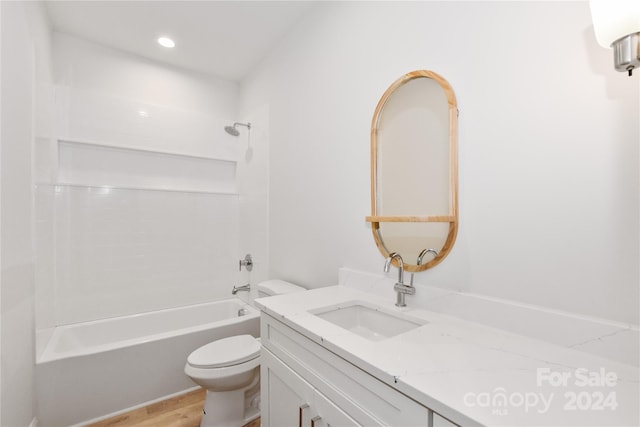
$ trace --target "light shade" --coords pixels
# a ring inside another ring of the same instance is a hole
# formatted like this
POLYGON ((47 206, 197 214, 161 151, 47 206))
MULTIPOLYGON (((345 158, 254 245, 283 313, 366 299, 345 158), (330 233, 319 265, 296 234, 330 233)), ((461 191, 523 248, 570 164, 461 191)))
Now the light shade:
POLYGON ((599 44, 607 48, 611 48, 614 42, 626 36, 640 32, 640 0, 590 0, 590 6, 595 33, 599 44))

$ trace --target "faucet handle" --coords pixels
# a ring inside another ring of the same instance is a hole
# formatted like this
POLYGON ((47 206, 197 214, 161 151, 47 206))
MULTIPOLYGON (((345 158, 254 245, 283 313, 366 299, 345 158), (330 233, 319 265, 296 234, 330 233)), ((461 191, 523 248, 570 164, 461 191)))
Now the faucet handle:
POLYGON ((239 271, 241 271, 244 265, 247 271, 252 271, 253 264, 253 260, 252 259, 251 254, 246 254, 245 258, 240 260, 239 261, 239 271))
POLYGON ((399 292, 397 293, 402 294, 415 295, 416 291, 415 287, 411 285, 407 285, 400 283, 396 283, 394 286, 394 291, 399 292))

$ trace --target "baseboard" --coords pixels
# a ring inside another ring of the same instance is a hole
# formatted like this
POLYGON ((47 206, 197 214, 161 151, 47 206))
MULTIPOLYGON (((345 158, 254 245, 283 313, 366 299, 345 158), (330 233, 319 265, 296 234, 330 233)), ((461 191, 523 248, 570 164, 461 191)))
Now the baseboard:
MULTIPOLYGON (((80 427, 95 423, 130 412, 143 407, 155 404, 156 403, 194 391, 200 389, 199 385, 174 393, 155 399, 136 405, 102 416, 75 424, 69 427, 80 427)), ((36 427, 35 425, 31 425, 28 427, 36 427)))

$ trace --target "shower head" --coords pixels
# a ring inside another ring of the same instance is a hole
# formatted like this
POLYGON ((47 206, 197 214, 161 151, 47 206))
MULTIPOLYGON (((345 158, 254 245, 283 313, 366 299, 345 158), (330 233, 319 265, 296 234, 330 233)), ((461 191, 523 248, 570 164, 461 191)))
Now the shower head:
POLYGON ((251 123, 242 123, 236 122, 231 126, 225 126, 225 131, 229 134, 233 136, 239 136, 239 132, 236 126, 244 126, 248 128, 250 131, 251 127, 251 123))
POLYGON ((239 136, 239 132, 236 128, 235 125, 233 126, 227 126, 224 128, 227 133, 233 136, 239 136))

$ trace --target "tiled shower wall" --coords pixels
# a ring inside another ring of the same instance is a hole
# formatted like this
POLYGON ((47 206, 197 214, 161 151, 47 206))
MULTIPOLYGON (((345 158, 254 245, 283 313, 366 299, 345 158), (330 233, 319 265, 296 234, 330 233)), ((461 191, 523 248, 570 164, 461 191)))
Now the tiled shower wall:
POLYGON ((56 138, 39 140, 35 147, 36 177, 35 199, 36 295, 36 329, 45 333, 55 326, 168 308, 229 297, 234 284, 238 284, 239 234, 239 195, 237 185, 237 140, 224 132, 222 125, 232 120, 208 116, 199 112, 142 103, 127 98, 61 87, 55 87, 62 101, 57 104, 62 133, 56 138), (110 118, 107 130, 87 126, 86 115, 110 118), (67 103, 75 105, 73 110, 66 108, 67 103), (179 140, 180 129, 186 134, 179 140))
POLYGON ((247 140, 226 134, 223 127, 236 121, 238 84, 172 67, 54 31, 52 35, 53 81, 50 90, 52 104, 51 131, 38 137, 33 147, 36 274, 35 292, 37 345, 36 353, 40 355, 54 326, 191 304, 229 297, 233 286, 246 281, 246 272, 238 273, 238 259, 255 250, 253 245, 239 245, 240 194, 238 176, 238 153, 247 140))
POLYGON ((85 321, 196 303, 228 296, 234 283, 237 266, 237 239, 238 195, 228 194, 63 185, 39 185, 36 190, 38 251, 41 276, 39 289, 44 292, 39 321, 41 327, 85 321))

